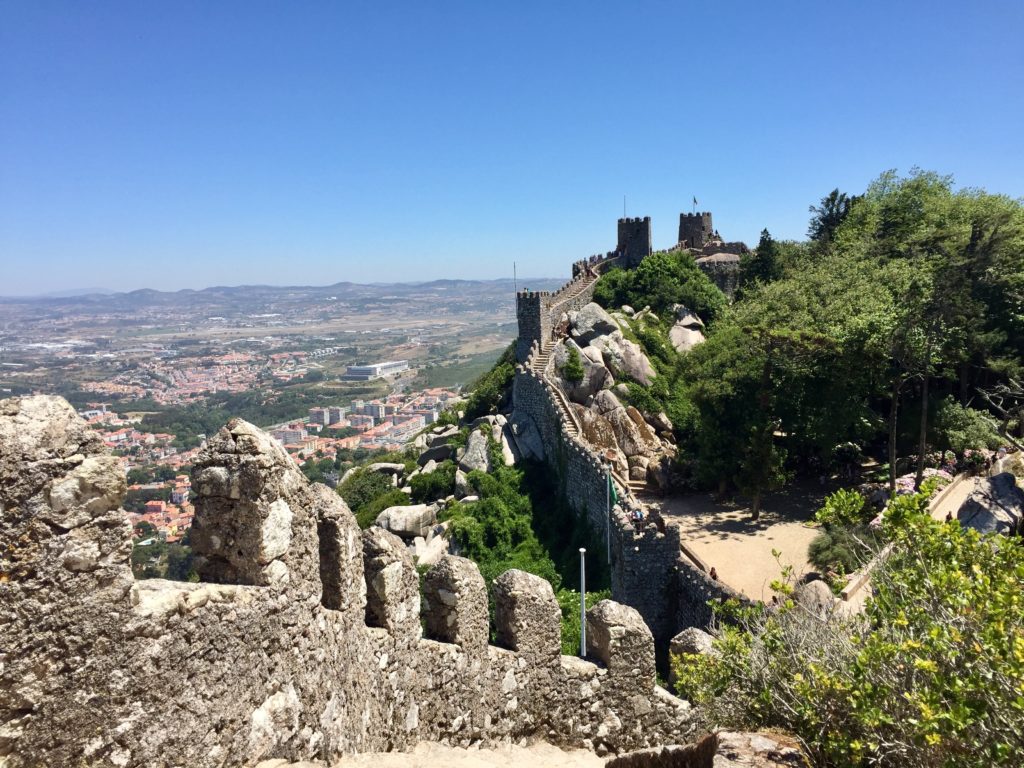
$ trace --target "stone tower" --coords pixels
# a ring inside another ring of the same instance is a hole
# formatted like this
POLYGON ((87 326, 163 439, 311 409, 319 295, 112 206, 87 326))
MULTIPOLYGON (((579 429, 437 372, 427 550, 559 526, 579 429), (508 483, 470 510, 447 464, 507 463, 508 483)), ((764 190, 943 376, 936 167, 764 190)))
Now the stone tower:
POLYGON ((714 237, 714 231, 712 223, 712 214, 708 211, 698 213, 681 213, 679 227, 679 243, 690 248, 700 249, 714 237))
POLYGON ((618 223, 618 237, 617 250, 622 256, 622 266, 630 268, 636 267, 644 258, 652 253, 651 220, 649 216, 641 218, 619 218, 618 223))

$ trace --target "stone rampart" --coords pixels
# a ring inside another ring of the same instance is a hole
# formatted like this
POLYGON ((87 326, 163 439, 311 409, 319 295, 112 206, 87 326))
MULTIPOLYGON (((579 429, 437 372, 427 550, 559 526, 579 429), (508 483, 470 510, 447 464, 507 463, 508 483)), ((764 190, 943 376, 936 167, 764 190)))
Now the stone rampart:
MULTIPOLYGON (((539 373, 522 364, 516 370, 513 401, 516 413, 532 419, 543 441, 546 459, 560 480, 559 492, 575 512, 585 519, 595 533, 609 535, 611 555, 612 596, 636 609, 650 628, 659 649, 666 649, 672 636, 686 625, 679 626, 679 616, 697 615, 697 609, 682 609, 679 604, 679 573, 694 568, 689 562, 681 559, 678 528, 668 527, 662 533, 651 523, 638 535, 624 508, 616 506, 608 517, 608 471, 598 454, 582 440, 571 434, 565 412, 559 406, 551 384, 539 373)), ((628 487, 616 482, 616 491, 620 498, 629 497, 628 487)), ((597 553, 597 557, 606 557, 605 552, 597 553)))
POLYGON ((534 344, 542 346, 554 339, 553 333, 563 313, 578 310, 592 301, 594 289, 599 271, 617 262, 618 254, 609 253, 604 256, 578 262, 574 265, 572 279, 554 292, 520 291, 517 295, 517 309, 518 335, 516 345, 517 360, 523 363, 527 358, 534 344))
MULTIPOLYGON (((713 580, 682 553, 678 529, 670 526, 660 531, 651 523, 638 534, 623 507, 615 507, 609 519, 607 495, 608 471, 602 459, 586 441, 580 437, 571 415, 561 405, 553 383, 533 363, 541 351, 541 342, 532 339, 521 364, 517 366, 513 386, 513 406, 518 418, 530 418, 541 437, 546 460, 559 478, 558 492, 598 535, 606 533, 609 540, 612 594, 615 599, 635 608, 650 627, 662 660, 673 635, 689 626, 708 628, 712 621, 712 610, 707 603, 742 596, 720 582, 713 580)), ((591 285, 572 298, 576 309, 592 298, 593 289, 591 285)), ((565 307, 549 304, 547 327, 552 328, 565 307)), ((627 503, 635 503, 627 484, 616 483, 617 494, 627 503)), ((562 296, 570 295, 574 280, 559 292, 562 296)), ((587 269, 574 267, 574 274, 585 275, 587 269)))
MULTIPOLYGON (((422 608, 417 573, 402 541, 379 529, 361 532, 341 498, 322 486, 310 484, 265 433, 237 419, 210 440, 194 469, 196 520, 193 540, 203 583, 134 580, 130 566, 132 529, 120 505, 125 491, 124 470, 64 400, 34 396, 0 401, 0 763, 6 766, 235 766, 272 758, 333 760, 346 753, 407 749, 423 739, 461 746, 540 737, 558 744, 614 753, 686 740, 690 731, 688 706, 654 685, 652 637, 635 609, 605 601, 588 613, 589 660, 560 656, 557 606, 549 584, 526 573, 511 571, 495 581, 495 625, 500 646, 489 645, 487 594, 478 570, 472 562, 448 555, 424 575, 422 608)), ((520 392, 533 392, 540 427, 545 398, 528 383, 520 392)), ((579 467, 585 454, 569 452, 565 461, 579 467)))

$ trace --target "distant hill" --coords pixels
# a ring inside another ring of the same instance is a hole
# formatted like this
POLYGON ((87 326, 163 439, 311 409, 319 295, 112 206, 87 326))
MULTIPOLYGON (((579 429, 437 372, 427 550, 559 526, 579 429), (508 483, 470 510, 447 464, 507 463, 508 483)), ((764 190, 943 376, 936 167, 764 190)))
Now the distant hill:
MULTIPOLYGON (((100 289, 72 290, 32 297, 0 297, 0 304, 15 305, 31 304, 52 309, 88 309, 101 305, 108 310, 128 310, 145 307, 177 306, 195 309, 206 305, 219 306, 237 300, 250 306, 261 301, 272 303, 335 300, 364 302, 373 300, 392 301, 408 297, 432 295, 441 300, 447 295, 464 297, 472 292, 480 297, 511 297, 515 285, 512 279, 484 280, 441 279, 427 282, 367 283, 341 282, 325 286, 271 286, 263 285, 215 286, 199 290, 161 291, 147 288, 126 292, 111 292, 100 289)), ((533 290, 555 290, 565 281, 555 278, 531 278, 518 280, 518 288, 528 287, 533 290)))

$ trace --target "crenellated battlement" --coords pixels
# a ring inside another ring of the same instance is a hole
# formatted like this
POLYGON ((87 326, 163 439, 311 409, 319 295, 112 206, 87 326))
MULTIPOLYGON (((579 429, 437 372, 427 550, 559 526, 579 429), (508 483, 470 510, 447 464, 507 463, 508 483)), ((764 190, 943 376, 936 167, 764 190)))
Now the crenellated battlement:
POLYGON ((617 223, 617 251, 621 256, 622 267, 633 268, 653 252, 652 242, 651 219, 649 216, 641 218, 620 218, 617 223))
POLYGON ((678 240, 679 244, 687 248, 701 249, 716 237, 713 225, 711 212, 700 212, 698 213, 680 213, 678 240))
POLYGON ((323 486, 312 485, 261 430, 235 419, 211 440, 196 464, 194 477, 199 573, 218 582, 135 581, 130 570, 132 529, 119 505, 124 493, 124 473, 69 405, 59 398, 37 397, 0 401, 0 537, 14 558, 5 564, 0 620, 5 629, 0 699, 18 706, 0 707, 1 751, 11 768, 40 764, 146 766, 168 762, 200 766, 247 765, 271 758, 332 760, 345 753, 407 749, 423 739, 465 745, 543 736, 558 743, 613 752, 687 740, 691 720, 686 704, 653 688, 654 644, 638 613, 629 607, 599 605, 588 612, 588 660, 563 657, 559 653, 560 613, 549 583, 520 571, 505 572, 493 585, 497 646, 490 645, 487 587, 474 562, 447 555, 420 578, 402 541, 379 527, 361 531, 341 498, 323 486))

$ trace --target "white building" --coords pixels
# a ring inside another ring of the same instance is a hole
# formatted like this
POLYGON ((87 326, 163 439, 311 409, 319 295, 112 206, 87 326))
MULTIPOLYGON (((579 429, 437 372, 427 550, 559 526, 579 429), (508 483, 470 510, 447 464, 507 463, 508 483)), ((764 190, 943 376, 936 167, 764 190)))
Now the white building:
POLYGON ((408 361, 390 361, 369 365, 348 366, 344 378, 350 380, 370 380, 398 374, 409 369, 408 361))

